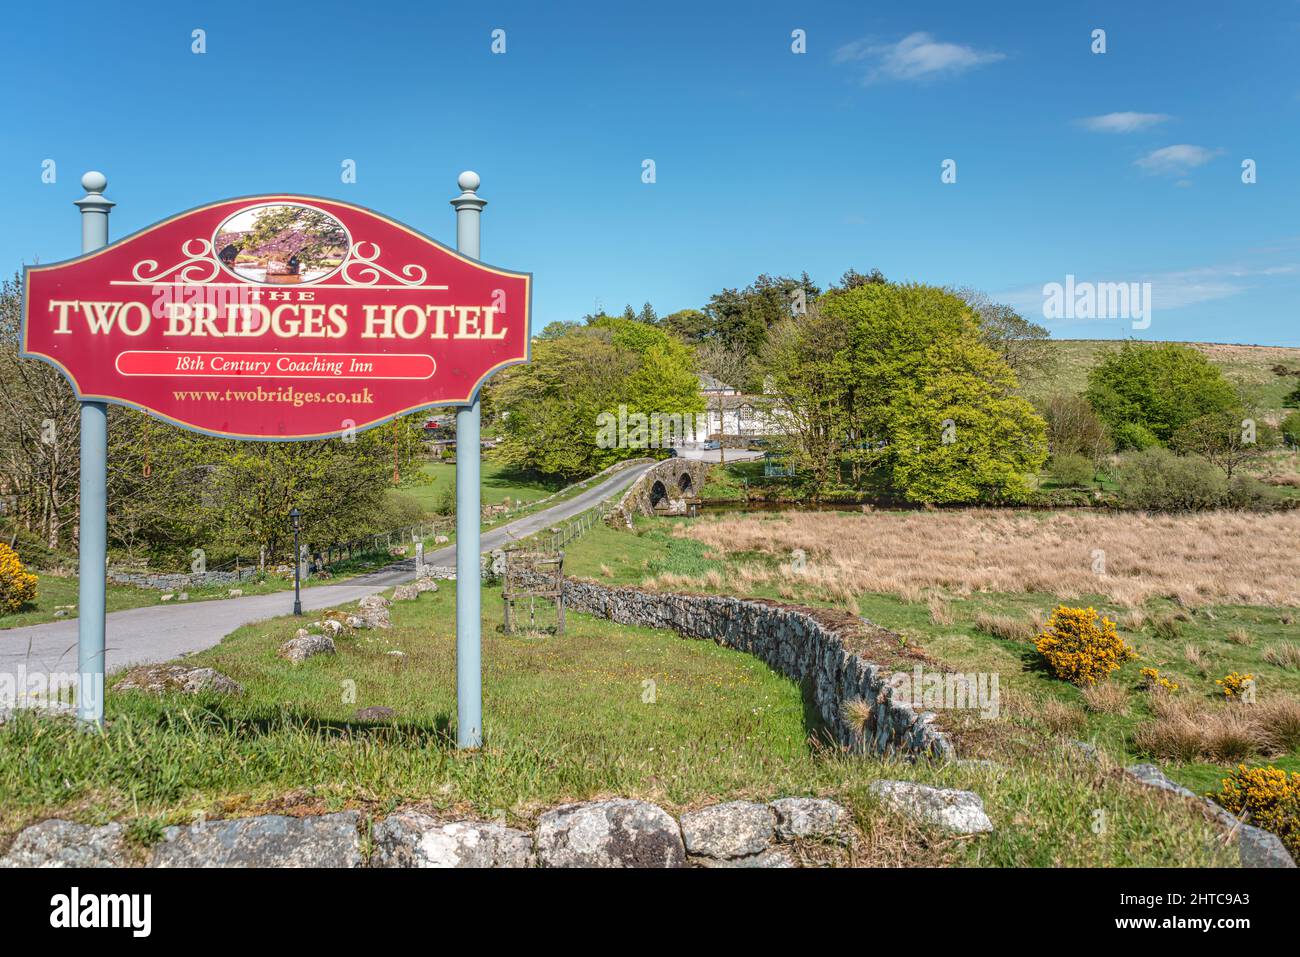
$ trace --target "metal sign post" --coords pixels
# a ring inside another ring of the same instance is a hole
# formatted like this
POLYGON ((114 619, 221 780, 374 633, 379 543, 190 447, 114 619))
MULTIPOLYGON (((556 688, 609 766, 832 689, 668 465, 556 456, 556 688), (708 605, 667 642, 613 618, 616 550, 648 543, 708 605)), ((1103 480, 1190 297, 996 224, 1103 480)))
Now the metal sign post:
MULTIPOLYGON (((105 176, 91 171, 82 178, 83 254, 73 260, 25 267, 20 356, 49 362, 66 376, 81 404, 80 589, 78 715, 92 725, 102 721, 105 636, 107 405, 112 402, 141 410, 165 422, 211 435, 254 441, 342 439, 420 409, 457 406, 458 441, 457 645, 459 744, 470 749, 481 745, 479 390, 488 376, 529 359, 531 276, 480 262, 478 175, 467 171, 459 176, 456 251, 376 211, 327 198, 275 193, 215 201, 168 218, 109 245, 105 176), (298 246, 286 259, 281 241, 290 235, 298 246)), ((295 581, 304 576, 300 519, 295 511, 295 581)), ((295 587, 295 613, 301 613, 301 596, 295 587)))
MULTIPOLYGON (((457 588, 456 598, 457 742, 459 748, 478 748, 482 742, 480 524, 480 403, 476 392, 470 405, 458 407, 456 417, 457 542, 456 547, 457 588)), ((486 203, 475 192, 480 184, 480 177, 472 171, 465 171, 457 178, 462 193, 450 202, 457 213, 457 251, 476 260, 480 258, 480 214, 486 203)))
MULTIPOLYGON (((80 479, 77 715, 82 720, 99 726, 103 722, 106 612, 105 604, 106 578, 107 423, 108 411, 106 402, 82 400, 80 404, 80 479)), ((108 244, 108 216, 115 203, 102 196, 108 182, 102 173, 90 170, 80 180, 87 194, 75 203, 81 210, 83 254, 98 249, 108 244)))

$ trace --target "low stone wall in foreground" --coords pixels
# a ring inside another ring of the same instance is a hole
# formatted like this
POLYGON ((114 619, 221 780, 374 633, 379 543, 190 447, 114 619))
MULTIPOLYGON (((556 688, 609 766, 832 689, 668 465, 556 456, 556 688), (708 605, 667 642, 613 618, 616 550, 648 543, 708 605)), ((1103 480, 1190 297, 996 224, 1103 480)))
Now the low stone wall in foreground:
POLYGON ((686 637, 706 639, 756 656, 781 673, 803 685, 836 741, 847 748, 881 754, 921 755, 948 759, 954 756, 951 740, 936 725, 934 712, 917 711, 908 703, 894 699, 889 677, 925 659, 904 647, 899 635, 849 614, 758 599, 741 599, 723 596, 652 593, 633 588, 610 588, 595 582, 567 579, 564 588, 566 607, 624 624, 671 629, 686 637), (872 710, 861 729, 845 715, 845 704, 859 700, 872 710))

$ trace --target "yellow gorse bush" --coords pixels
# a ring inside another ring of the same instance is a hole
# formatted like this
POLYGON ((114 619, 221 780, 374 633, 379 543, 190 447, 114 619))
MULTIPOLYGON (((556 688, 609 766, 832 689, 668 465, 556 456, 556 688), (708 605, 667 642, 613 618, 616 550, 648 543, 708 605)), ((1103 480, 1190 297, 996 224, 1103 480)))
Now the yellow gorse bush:
POLYGON ((1225 698, 1241 698, 1247 690, 1253 686, 1254 678, 1252 674, 1241 674, 1235 671, 1228 674, 1222 679, 1216 680, 1216 684, 1222 689, 1225 698))
POLYGON ((1223 788, 1214 798, 1219 804, 1251 824, 1277 834, 1293 857, 1300 857, 1300 773, 1293 772, 1288 776, 1287 772, 1274 766, 1250 768, 1240 764, 1231 777, 1222 780, 1223 788))
POLYGON ((1176 692, 1181 686, 1160 675, 1158 669, 1152 668, 1141 668, 1140 672, 1142 689, 1150 691, 1163 691, 1171 693, 1176 692))
POLYGON ((37 593, 37 577, 26 570, 16 552, 8 544, 0 543, 0 613, 10 613, 16 611, 24 605, 35 600, 37 593))
POLYGON ((1136 658, 1136 652, 1118 636, 1114 622, 1098 615, 1095 609, 1057 606, 1043 631, 1035 641, 1035 646, 1055 676, 1080 686, 1089 686, 1108 676, 1126 661, 1136 658))

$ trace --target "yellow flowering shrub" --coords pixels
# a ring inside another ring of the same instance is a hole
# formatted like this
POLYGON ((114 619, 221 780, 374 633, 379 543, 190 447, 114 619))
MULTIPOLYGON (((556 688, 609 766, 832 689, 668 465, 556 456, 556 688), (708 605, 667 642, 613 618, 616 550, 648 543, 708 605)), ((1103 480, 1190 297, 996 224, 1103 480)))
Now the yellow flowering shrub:
POLYGON ((1152 668, 1141 668, 1140 672, 1141 680, 1140 685, 1144 690, 1151 691, 1176 692, 1181 686, 1160 675, 1158 669, 1152 668))
POLYGON ((1048 623, 1035 641, 1035 646, 1055 676, 1080 686, 1090 686, 1105 678, 1127 661, 1136 658, 1136 652, 1118 636, 1115 623, 1101 616, 1092 608, 1072 608, 1060 606, 1054 610, 1048 623))
POLYGON ((13 612, 35 599, 37 594, 37 577, 26 570, 16 552, 8 544, 0 543, 0 614, 13 612))
POLYGON ((1254 678, 1252 674, 1241 674, 1235 671, 1230 673, 1223 678, 1216 680, 1216 684, 1221 688, 1226 698, 1241 698, 1253 686, 1254 678))
POLYGON ((1293 772, 1289 775, 1283 770, 1273 766, 1250 768, 1240 764, 1231 777, 1222 780, 1223 788, 1214 798, 1221 805, 1250 824, 1275 833, 1294 857, 1300 858, 1300 773, 1293 772))

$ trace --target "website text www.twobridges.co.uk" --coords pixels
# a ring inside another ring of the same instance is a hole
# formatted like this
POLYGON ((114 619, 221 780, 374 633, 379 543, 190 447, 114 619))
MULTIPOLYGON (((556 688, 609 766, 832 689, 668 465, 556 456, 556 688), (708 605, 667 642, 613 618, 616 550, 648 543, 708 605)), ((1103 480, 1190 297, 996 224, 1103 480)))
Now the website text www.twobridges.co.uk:
POLYGON ((307 404, 372 404, 375 398, 368 387, 352 392, 307 392, 290 387, 275 389, 266 389, 259 387, 253 390, 177 390, 172 393, 176 401, 244 401, 261 403, 272 402, 282 402, 298 407, 307 404))

